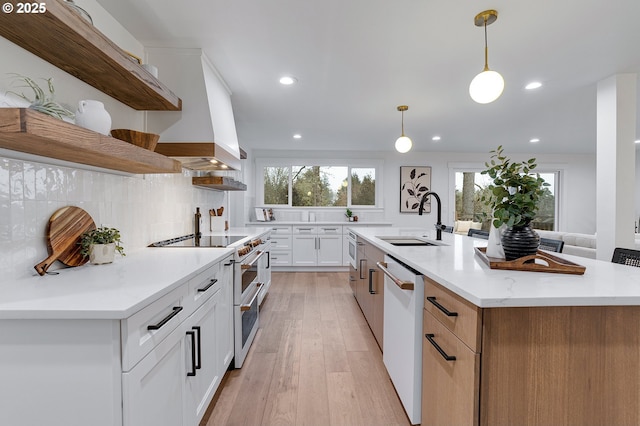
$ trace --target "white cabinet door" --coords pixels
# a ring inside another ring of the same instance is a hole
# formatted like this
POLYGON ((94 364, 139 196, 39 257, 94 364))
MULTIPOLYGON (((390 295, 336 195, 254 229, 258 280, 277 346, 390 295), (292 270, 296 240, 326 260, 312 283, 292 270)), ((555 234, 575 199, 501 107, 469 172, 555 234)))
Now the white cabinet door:
POLYGON ((186 376, 185 407, 185 425, 197 425, 205 412, 220 382, 224 372, 221 368, 221 360, 218 360, 218 345, 220 336, 218 336, 216 318, 220 314, 216 311, 220 308, 221 289, 214 294, 197 310, 185 321, 186 351, 187 356, 185 378, 186 376))
POLYGON ((341 266, 343 263, 342 251, 343 247, 343 240, 342 235, 326 235, 318 237, 318 255, 317 262, 319 266, 341 266))
POLYGON ((123 426, 132 426, 149 425, 160 426, 171 426, 182 425, 185 418, 184 408, 185 378, 183 373, 185 369, 185 345, 184 328, 180 326, 175 329, 134 367, 128 372, 122 374, 123 406, 123 426))
POLYGON ((317 227, 313 226, 308 226, 302 227, 294 226, 293 231, 293 240, 292 244, 293 248, 292 253, 293 266, 317 266, 317 247, 318 243, 317 238, 317 227))

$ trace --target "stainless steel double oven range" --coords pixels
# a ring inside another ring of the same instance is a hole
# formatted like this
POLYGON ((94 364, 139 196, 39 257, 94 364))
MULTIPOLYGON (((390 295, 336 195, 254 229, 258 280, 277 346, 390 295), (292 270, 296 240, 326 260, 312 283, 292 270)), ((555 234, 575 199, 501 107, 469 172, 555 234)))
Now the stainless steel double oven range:
POLYGON ((194 233, 180 237, 151 244, 150 247, 200 247, 204 248, 219 247, 234 248, 233 300, 234 306, 234 338, 235 342, 234 367, 238 369, 242 366, 259 326, 259 306, 266 296, 271 282, 270 245, 268 238, 249 239, 247 235, 221 235, 196 237, 194 233))

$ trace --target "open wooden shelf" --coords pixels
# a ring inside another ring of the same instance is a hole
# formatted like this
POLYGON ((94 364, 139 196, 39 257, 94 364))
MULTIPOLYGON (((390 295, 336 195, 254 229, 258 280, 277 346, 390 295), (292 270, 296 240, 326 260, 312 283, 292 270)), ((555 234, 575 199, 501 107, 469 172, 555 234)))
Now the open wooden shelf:
POLYGON ((223 191, 246 191, 247 187, 244 183, 240 182, 228 177, 222 176, 204 176, 202 177, 192 177, 192 185, 207 189, 223 191))
POLYGON ((137 110, 180 111, 182 107, 181 99, 172 92, 91 24, 59 0, 48 0, 46 4, 46 12, 41 14, 0 13, 0 35, 121 102, 137 110))
POLYGON ((88 165, 137 174, 150 173, 181 173, 182 167, 178 161, 109 136, 103 135, 30 109, 20 108, 0 108, 0 148, 32 154, 88 165))

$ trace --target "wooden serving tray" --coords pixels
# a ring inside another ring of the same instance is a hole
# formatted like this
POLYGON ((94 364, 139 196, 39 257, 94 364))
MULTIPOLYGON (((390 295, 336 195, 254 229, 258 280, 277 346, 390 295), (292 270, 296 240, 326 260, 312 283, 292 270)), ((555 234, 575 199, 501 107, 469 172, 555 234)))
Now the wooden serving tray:
POLYGON ((486 256, 486 247, 475 247, 475 252, 491 269, 512 270, 539 272, 558 273, 582 275, 587 269, 583 266, 540 250, 534 255, 525 256, 511 261, 507 261, 503 259, 486 256))

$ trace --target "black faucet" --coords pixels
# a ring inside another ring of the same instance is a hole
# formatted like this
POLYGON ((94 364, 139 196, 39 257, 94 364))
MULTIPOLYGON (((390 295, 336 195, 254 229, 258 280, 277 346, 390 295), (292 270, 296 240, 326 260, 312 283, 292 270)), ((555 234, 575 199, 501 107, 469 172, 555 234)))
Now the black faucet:
POLYGON ((441 202, 439 196, 434 192, 428 191, 430 192, 425 193, 422 198, 420 202, 418 213, 419 215, 423 215, 424 205, 427 198, 432 195, 436 199, 437 203, 437 222, 435 226, 436 230, 436 240, 442 240, 442 230, 446 228, 446 226, 442 224, 441 219, 441 202))

